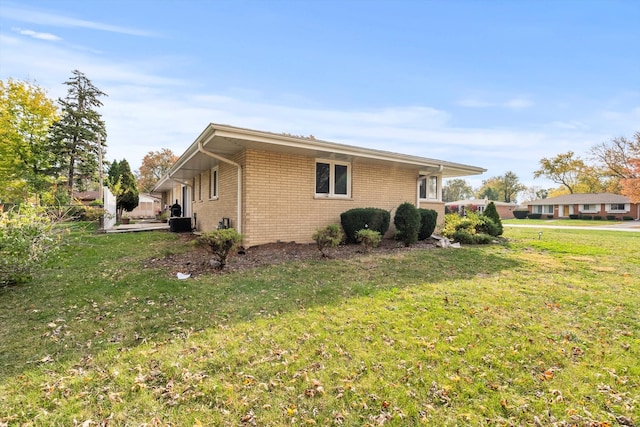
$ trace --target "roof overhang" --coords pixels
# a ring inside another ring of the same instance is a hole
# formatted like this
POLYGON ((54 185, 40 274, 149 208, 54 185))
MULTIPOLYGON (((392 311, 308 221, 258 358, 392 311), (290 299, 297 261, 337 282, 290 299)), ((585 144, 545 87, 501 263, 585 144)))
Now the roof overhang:
POLYGON ((166 176, 159 181, 152 192, 161 192, 171 190, 176 183, 187 184, 196 176, 216 166, 221 161, 200 151, 205 150, 219 157, 231 159, 244 150, 257 150, 275 152, 356 163, 356 162, 377 163, 419 170, 419 175, 440 174, 445 178, 483 174, 487 169, 473 166, 433 159, 329 142, 318 139, 259 131, 212 123, 208 125, 171 168, 166 176))

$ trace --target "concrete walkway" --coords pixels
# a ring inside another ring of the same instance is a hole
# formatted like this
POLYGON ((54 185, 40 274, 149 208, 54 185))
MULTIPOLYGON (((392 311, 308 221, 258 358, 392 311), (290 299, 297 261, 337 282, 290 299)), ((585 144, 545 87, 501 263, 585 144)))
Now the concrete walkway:
POLYGON ((105 233, 118 233, 133 232, 148 231, 169 230, 169 226, 168 222, 160 222, 153 220, 139 220, 131 224, 122 224, 115 226, 111 229, 105 230, 105 233))

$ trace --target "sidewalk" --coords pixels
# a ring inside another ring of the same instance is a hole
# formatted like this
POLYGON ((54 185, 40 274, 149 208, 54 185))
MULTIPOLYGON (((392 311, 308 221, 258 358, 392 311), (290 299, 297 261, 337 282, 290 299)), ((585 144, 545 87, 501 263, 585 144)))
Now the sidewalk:
POLYGON ((640 221, 625 221, 620 223, 608 225, 596 226, 574 226, 552 225, 519 224, 503 223, 503 227, 537 228, 544 229, 568 229, 589 230, 612 231, 640 232, 640 221))
POLYGON ((139 220, 134 223, 130 224, 121 224, 113 227, 113 228, 105 230, 105 233, 116 233, 133 232, 148 231, 169 230, 169 226, 168 222, 161 222, 154 220, 139 220))

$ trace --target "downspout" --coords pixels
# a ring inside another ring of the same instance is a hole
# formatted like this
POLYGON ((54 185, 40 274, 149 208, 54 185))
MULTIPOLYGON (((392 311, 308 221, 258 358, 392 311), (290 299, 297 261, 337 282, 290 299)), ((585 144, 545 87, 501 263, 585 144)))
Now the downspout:
POLYGON ((238 232, 242 234, 242 222, 241 218, 242 212, 242 166, 239 164, 231 160, 208 151, 204 149, 203 144, 200 140, 198 143, 198 151, 208 156, 218 160, 232 165, 236 167, 238 175, 237 192, 237 216, 236 227, 238 232))

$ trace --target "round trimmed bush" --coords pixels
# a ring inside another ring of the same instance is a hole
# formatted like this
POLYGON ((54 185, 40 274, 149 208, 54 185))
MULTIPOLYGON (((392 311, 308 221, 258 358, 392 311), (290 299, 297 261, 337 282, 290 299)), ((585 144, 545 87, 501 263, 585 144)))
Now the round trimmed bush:
POLYGON ((394 218, 394 222, 397 232, 396 238, 402 241, 407 247, 416 242, 417 242, 419 234, 421 220, 421 216, 416 207, 412 203, 406 202, 398 206, 394 218))
POLYGON ((436 227, 437 221, 437 211, 430 209, 418 209, 421 217, 421 221, 418 239, 420 240, 424 240, 430 237, 433 233, 436 227))

